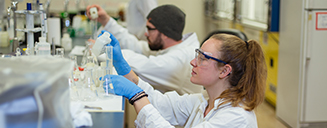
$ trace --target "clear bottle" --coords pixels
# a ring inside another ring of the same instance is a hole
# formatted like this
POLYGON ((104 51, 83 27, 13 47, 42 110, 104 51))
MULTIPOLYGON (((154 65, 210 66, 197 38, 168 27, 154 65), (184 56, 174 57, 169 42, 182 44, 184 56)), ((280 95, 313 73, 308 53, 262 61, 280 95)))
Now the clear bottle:
POLYGON ((97 93, 98 95, 94 80, 93 76, 94 77, 93 71, 95 70, 91 69, 86 69, 85 72, 85 77, 84 82, 81 93, 81 100, 84 101, 95 101, 97 98, 97 93))
POLYGON ((66 33, 62 36, 64 37, 61 39, 62 48, 63 47, 65 51, 70 51, 72 48, 72 40, 69 35, 70 34, 66 33))
POLYGON ((36 44, 36 55, 43 55, 41 56, 47 55, 51 55, 51 53, 50 44, 46 42, 46 38, 44 37, 39 37, 39 43, 36 44))

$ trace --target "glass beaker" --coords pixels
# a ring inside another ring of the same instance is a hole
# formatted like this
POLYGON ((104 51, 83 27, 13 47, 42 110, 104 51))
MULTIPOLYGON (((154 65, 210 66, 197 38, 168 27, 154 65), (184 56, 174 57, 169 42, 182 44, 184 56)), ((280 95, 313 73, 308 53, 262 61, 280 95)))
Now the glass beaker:
POLYGON ((110 71, 109 74, 113 73, 112 72, 111 70, 113 67, 113 60, 112 62, 113 58, 113 47, 111 46, 105 46, 105 48, 106 52, 105 50, 106 56, 106 69, 107 67, 110 71))
POLYGON ((83 101, 95 101, 97 96, 96 91, 97 91, 96 88, 93 76, 93 69, 87 69, 83 72, 85 72, 85 76, 84 83, 82 88, 81 99, 83 101))

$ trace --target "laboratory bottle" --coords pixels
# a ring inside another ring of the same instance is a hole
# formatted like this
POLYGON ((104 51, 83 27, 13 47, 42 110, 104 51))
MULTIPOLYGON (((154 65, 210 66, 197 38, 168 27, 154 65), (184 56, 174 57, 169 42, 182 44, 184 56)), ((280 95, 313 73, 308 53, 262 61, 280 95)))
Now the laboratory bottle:
POLYGON ((96 39, 96 41, 91 50, 93 54, 94 52, 95 56, 99 56, 101 52, 102 53, 105 52, 106 48, 105 50, 105 46, 111 42, 110 35, 108 32, 104 32, 101 36, 96 39))
POLYGON ((65 51, 70 51, 72 48, 72 40, 69 35, 70 34, 66 33, 62 36, 64 37, 61 39, 61 44, 65 51))
POLYGON ((41 56, 46 55, 51 55, 51 53, 50 44, 46 42, 46 38, 44 37, 39 37, 39 43, 36 44, 36 55, 43 55, 41 56))

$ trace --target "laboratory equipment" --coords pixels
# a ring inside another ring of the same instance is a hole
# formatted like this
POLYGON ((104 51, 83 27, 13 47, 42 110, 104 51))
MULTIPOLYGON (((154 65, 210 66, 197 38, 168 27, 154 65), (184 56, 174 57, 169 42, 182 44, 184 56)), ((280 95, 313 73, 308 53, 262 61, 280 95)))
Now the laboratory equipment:
POLYGON ((8 26, 11 26, 10 21, 10 14, 12 11, 13 15, 13 28, 10 27, 11 31, 12 29, 14 34, 13 37, 14 35, 13 39, 12 48, 12 52, 14 52, 14 51, 19 45, 18 39, 17 36, 17 30, 16 32, 17 26, 17 20, 16 15, 17 5, 19 1, 22 1, 20 0, 12 0, 11 5, 8 9, 7 12, 8 10, 8 26))
POLYGON ((88 68, 86 67, 91 68, 91 67, 93 68, 94 66, 98 66, 98 63, 97 56, 94 55, 91 51, 93 44, 92 42, 87 42, 87 44, 85 50, 83 54, 83 57, 81 63, 81 67, 84 68, 88 68))
POLYGON ((98 30, 97 26, 97 22, 96 18, 98 18, 98 15, 97 8, 95 7, 91 8, 90 8, 91 22, 90 20, 91 25, 89 26, 91 26, 91 30, 92 36, 91 37, 92 39, 96 39, 97 37, 97 28, 98 30))
POLYGON ((96 101, 97 97, 96 90, 97 92, 94 79, 94 70, 92 69, 86 69, 84 70, 85 74, 85 79, 84 79, 81 91, 81 100, 84 101, 96 101))
POLYGON ((39 4, 40 15, 41 25, 42 31, 41 36, 43 37, 47 37, 47 21, 46 12, 44 11, 42 3, 39 4))
POLYGON ((72 48, 72 40, 69 35, 70 34, 66 33, 62 36, 64 37, 61 39, 61 45, 65 50, 66 51, 70 51, 72 48))
POLYGON ((64 58, 64 48, 56 48, 56 52, 55 56, 60 58, 64 58))
POLYGON ((101 67, 100 72, 99 70, 100 76, 99 74, 100 78, 99 87, 97 87, 98 97, 101 99, 112 98, 114 94, 115 94, 113 85, 111 80, 110 77, 105 77, 103 76, 110 75, 110 69, 109 69, 105 67, 101 67))
MULTIPOLYGON (((35 47, 36 55, 43 55, 41 56, 47 55, 51 55, 51 51, 50 44, 46 42, 46 38, 44 37, 39 37, 39 41, 36 45, 35 47)), ((29 48, 31 48, 30 46, 29 48)))
POLYGON ((296 128, 305 128, 309 127, 314 128, 327 128, 327 99, 326 101, 327 94, 326 92, 327 88, 325 79, 327 75, 327 61, 326 57, 327 53, 326 46, 327 48, 327 0, 281 0, 281 8, 280 23, 279 46, 278 81, 277 95, 276 116, 291 127, 296 128))
POLYGON ((64 21, 64 27, 62 31, 63 33, 67 33, 68 31, 68 27, 70 26, 71 22, 70 17, 69 19, 68 8, 69 0, 65 0, 64 3, 64 11, 65 12, 61 13, 61 15, 64 21))
MULTIPOLYGON (((27 34, 27 44, 29 51, 28 55, 34 55, 34 32, 39 32, 40 30, 43 34, 44 30, 41 28, 34 28, 34 14, 39 14, 43 12, 39 10, 32 10, 32 6, 31 3, 27 3, 27 10, 23 10, 15 11, 16 13, 21 14, 25 14, 26 20, 26 28, 24 29, 15 29, 18 31, 26 32, 27 34)), ((43 41, 38 40, 43 43, 46 41, 42 40, 43 41)), ((40 19, 43 20, 45 19, 40 19)), ((44 46, 46 45, 45 43, 44 46)))
POLYGON ((96 57, 92 55, 93 56, 87 56, 86 63, 84 68, 89 69, 93 69, 97 67, 98 67, 98 63, 96 57))
POLYGON ((106 69, 110 70, 109 71, 108 74, 112 74, 113 72, 112 73, 113 65, 113 47, 111 46, 105 46, 106 52, 105 51, 106 55, 106 67, 105 65, 106 69))
POLYGON ((16 56, 17 57, 22 55, 21 51, 19 47, 16 48, 16 54, 15 52, 16 56))
POLYGON ((96 7, 92 7, 91 9, 90 7, 90 12, 91 18, 92 20, 96 20, 97 17, 98 19, 98 15, 97 8, 96 7))
POLYGON ((81 86, 82 88, 80 81, 79 83, 80 79, 80 73, 78 69, 77 61, 77 57, 75 56, 70 56, 70 60, 74 63, 74 67, 72 71, 71 69, 71 75, 70 73, 69 81, 70 97, 72 101, 78 101, 80 98, 79 90, 81 90, 81 86))
POLYGON ((105 45, 109 44, 111 42, 110 35, 108 32, 104 32, 101 36, 96 39, 96 41, 93 46, 91 50, 93 54, 94 52, 95 56, 99 56, 100 54, 104 52, 105 48, 105 45))
POLYGON ((97 22, 96 20, 92 20, 90 21, 91 31, 91 39, 97 39, 97 33, 98 29, 97 22))
POLYGON ((99 77, 100 83, 99 81, 100 86, 97 89, 99 93, 99 98, 105 99, 107 98, 111 98, 113 93, 114 94, 115 94, 113 84, 112 86, 112 82, 110 78, 111 77, 106 77, 104 76, 112 74, 112 70, 113 66, 112 65, 112 61, 113 47, 111 46, 107 46, 105 47, 106 51, 106 62, 102 62, 101 65, 100 69, 98 73, 99 73, 99 77))
MULTIPOLYGON (((34 18, 33 14, 29 13, 26 13, 26 29, 33 29, 34 27, 34 18)), ((33 33, 28 31, 27 34, 27 41, 29 45, 30 49, 32 49, 33 52, 34 48, 34 35, 33 33)), ((32 11, 31 3, 27 3, 27 11, 32 11)), ((30 53, 30 55, 34 55, 34 53, 30 53)), ((41 42, 43 41, 38 40, 41 42)))

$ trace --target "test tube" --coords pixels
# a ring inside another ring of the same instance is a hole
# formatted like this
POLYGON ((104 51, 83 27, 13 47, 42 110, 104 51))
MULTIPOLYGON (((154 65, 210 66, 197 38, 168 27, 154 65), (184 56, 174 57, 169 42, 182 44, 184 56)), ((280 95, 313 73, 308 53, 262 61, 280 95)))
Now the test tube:
POLYGON ((98 36, 97 35, 97 30, 98 32, 97 27, 97 22, 98 21, 94 20, 89 21, 91 22, 91 28, 92 34, 91 38, 95 40, 96 40, 98 36))
POLYGON ((103 87, 105 92, 105 96, 109 96, 109 94, 115 94, 111 79, 110 78, 109 74, 107 74, 111 71, 109 69, 105 68, 104 71, 105 72, 104 76, 109 75, 103 79, 103 87))
POLYGON ((101 67, 100 75, 102 78, 100 84, 101 85, 103 85, 101 90, 104 90, 99 92, 101 92, 101 98, 107 99, 105 98, 111 98, 113 93, 114 94, 115 94, 113 85, 109 75, 110 75, 112 71, 111 71, 113 66, 112 65, 112 61, 113 47, 111 46, 105 46, 106 59, 105 66, 101 67), (106 76, 108 77, 105 77, 106 76))
POLYGON ((113 73, 111 71, 111 70, 113 67, 112 61, 113 59, 113 47, 111 46, 105 46, 106 52, 105 50, 106 56, 106 68, 109 69, 108 75, 109 74, 113 73))
POLYGON ((91 19, 92 34, 92 37, 94 40, 97 39, 97 23, 96 18, 98 18, 98 15, 97 8, 96 7, 90 8, 90 13, 92 21, 91 19))

